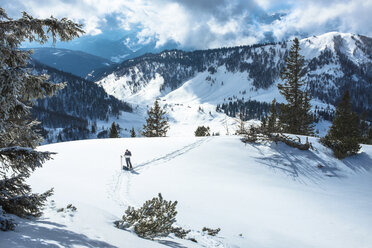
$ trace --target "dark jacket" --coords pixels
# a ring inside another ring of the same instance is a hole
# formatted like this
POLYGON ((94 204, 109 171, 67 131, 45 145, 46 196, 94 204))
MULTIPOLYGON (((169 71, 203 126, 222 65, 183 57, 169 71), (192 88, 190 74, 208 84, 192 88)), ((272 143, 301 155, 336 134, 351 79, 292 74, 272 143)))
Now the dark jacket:
POLYGON ((124 157, 130 157, 132 155, 130 151, 126 151, 124 155, 126 156, 124 157))

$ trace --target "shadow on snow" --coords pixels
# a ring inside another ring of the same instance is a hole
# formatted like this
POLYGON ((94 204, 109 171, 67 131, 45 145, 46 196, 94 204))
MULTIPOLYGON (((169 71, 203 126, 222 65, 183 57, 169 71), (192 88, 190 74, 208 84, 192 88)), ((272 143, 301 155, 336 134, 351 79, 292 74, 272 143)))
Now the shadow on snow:
POLYGON ((15 231, 9 231, 1 234, 0 247, 10 247, 45 248, 61 247, 71 248, 79 246, 84 247, 99 248, 103 247, 112 248, 116 248, 116 246, 111 245, 103 241, 92 239, 82 234, 77 233, 64 229, 65 226, 54 222, 39 220, 33 221, 17 218, 18 225, 15 231), (48 227, 42 226, 39 224, 48 225, 48 227))
MULTIPOLYGON (((280 142, 278 144, 272 143, 271 146, 271 150, 275 152, 269 155, 264 153, 258 146, 262 146, 258 144, 249 144, 253 147, 257 149, 261 156, 256 157, 256 161, 269 167, 275 170, 278 170, 295 180, 305 184, 309 181, 313 183, 319 183, 325 176, 330 177, 341 178, 345 177, 340 168, 340 164, 336 158, 324 160, 322 155, 319 151, 315 150, 302 151, 295 148, 290 147, 280 142), (321 164, 321 168, 317 167, 321 164)), ((362 153, 345 159, 340 161, 350 169, 355 172, 369 171, 372 167, 372 158, 364 152, 362 153)))

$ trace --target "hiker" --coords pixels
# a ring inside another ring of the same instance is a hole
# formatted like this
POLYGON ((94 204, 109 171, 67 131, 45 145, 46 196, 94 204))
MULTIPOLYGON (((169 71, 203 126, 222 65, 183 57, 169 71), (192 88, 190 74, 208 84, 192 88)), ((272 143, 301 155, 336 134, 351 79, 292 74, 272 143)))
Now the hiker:
POLYGON ((130 151, 127 149, 126 148, 125 154, 124 154, 128 170, 129 169, 133 169, 130 159, 131 155, 132 155, 130 151))

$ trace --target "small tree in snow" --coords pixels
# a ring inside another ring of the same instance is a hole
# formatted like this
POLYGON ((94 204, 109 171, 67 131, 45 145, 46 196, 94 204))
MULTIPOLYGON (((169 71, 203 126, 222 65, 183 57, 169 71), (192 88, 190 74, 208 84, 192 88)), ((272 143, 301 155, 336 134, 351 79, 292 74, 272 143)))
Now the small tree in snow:
POLYGON ((303 78, 305 74, 304 61, 304 56, 300 55, 300 47, 299 40, 295 38, 289 52, 289 56, 285 60, 286 64, 283 69, 280 76, 284 83, 278 85, 279 92, 284 96, 287 102, 280 105, 280 113, 279 118, 284 132, 295 134, 309 135, 313 134, 313 118, 310 112, 311 108, 310 101, 311 99, 308 93, 302 90, 301 88, 304 84, 303 78))
POLYGON ((130 207, 125 211, 125 214, 120 221, 115 222, 117 228, 128 228, 133 227, 135 233, 141 237, 146 238, 152 239, 156 237, 165 237, 172 233, 181 238, 184 238, 189 231, 184 230, 179 227, 175 227, 172 225, 176 222, 176 218, 177 213, 176 209, 177 201, 173 202, 164 200, 161 194, 159 192, 158 197, 155 197, 151 200, 146 201, 141 208, 137 209, 130 207))
POLYGON ((35 128, 38 122, 31 119, 30 109, 34 100, 40 98, 52 95, 59 89, 63 88, 65 84, 56 84, 48 82, 46 75, 37 76, 32 74, 26 67, 32 52, 19 49, 20 44, 26 40, 44 43, 49 39, 49 33, 54 42, 59 37, 61 41, 67 41, 79 36, 83 32, 80 25, 64 18, 60 20, 54 18, 40 19, 35 19, 24 12, 21 18, 15 20, 7 16, 6 11, 0 7, 0 90, 1 94, 0 101, 0 207, 0 229, 12 229, 11 221, 6 217, 5 213, 9 213, 24 217, 41 215, 41 209, 47 197, 52 194, 52 189, 42 194, 33 194, 29 185, 24 182, 36 168, 41 167, 44 162, 49 159, 53 153, 49 152, 42 152, 35 150, 42 140, 35 128))
POLYGON ((148 112, 147 111, 148 117, 146 120, 146 125, 144 125, 142 135, 146 136, 147 137, 162 137, 166 136, 166 134, 169 128, 168 122, 168 118, 166 116, 166 112, 163 107, 162 109, 160 106, 157 100, 156 100, 153 107, 152 106, 148 112))
POLYGON ((131 130, 130 131, 130 133, 132 138, 136 137, 136 133, 134 129, 134 127, 133 126, 131 130))
POLYGON ((113 122, 110 129, 109 136, 111 138, 118 138, 120 137, 118 133, 118 129, 116 124, 114 123, 116 122, 113 122))
POLYGON ((208 127, 202 126, 198 126, 198 127, 195 132, 195 136, 199 137, 204 136, 210 136, 210 128, 208 127))
POLYGON ((341 159, 347 157, 347 156, 356 154, 359 150, 361 148, 359 142, 360 142, 359 119, 356 113, 352 112, 351 108, 351 104, 349 92, 346 91, 341 101, 337 107, 334 119, 330 128, 326 136, 321 140, 323 144, 329 147, 333 150, 335 157, 341 159))

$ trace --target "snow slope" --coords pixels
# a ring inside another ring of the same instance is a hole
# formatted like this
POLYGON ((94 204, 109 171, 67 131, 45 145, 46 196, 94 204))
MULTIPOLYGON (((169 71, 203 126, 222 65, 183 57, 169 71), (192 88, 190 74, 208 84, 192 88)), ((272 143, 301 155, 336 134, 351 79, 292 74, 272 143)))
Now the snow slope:
POLYGON ((56 156, 33 174, 29 181, 35 192, 42 192, 54 186, 55 193, 48 203, 43 218, 36 220, 21 220, 15 232, 0 233, 0 247, 211 247, 339 247, 371 247, 372 200, 372 146, 363 146, 361 153, 356 156, 340 161, 331 156, 331 151, 319 145, 315 139, 310 138, 316 150, 300 151, 282 144, 244 144, 235 136, 199 138, 192 137, 144 138, 130 138, 76 141, 43 146, 39 149, 59 152, 56 156), (166 200, 178 200, 177 224, 192 231, 188 236, 196 239, 198 243, 173 237, 152 241, 139 238, 133 233, 115 228, 113 222, 120 219, 128 205, 139 207, 144 201, 156 196, 160 191, 166 200), (133 152, 134 173, 120 171, 120 155, 126 147, 133 152), (221 231, 215 238, 200 232, 204 226, 212 228, 220 227, 221 231), (59 208, 71 203, 78 208, 76 212, 69 211, 57 212, 59 208), (320 163, 324 169, 317 168, 320 163))

